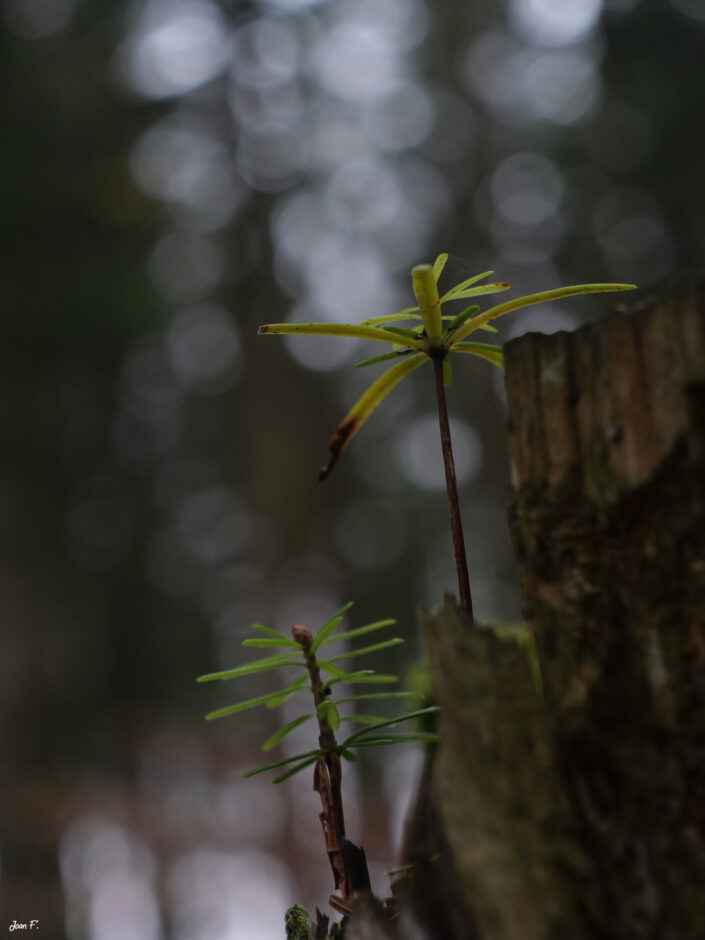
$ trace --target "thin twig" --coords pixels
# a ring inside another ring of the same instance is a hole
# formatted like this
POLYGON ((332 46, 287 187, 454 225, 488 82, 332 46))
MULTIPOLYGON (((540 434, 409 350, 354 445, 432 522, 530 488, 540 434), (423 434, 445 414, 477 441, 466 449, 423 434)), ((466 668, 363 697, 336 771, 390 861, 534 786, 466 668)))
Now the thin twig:
POLYGON ((316 763, 314 771, 314 788, 321 798, 322 810, 320 817, 336 888, 340 890, 344 901, 348 900, 353 890, 341 846, 341 840, 345 843, 345 825, 342 794, 342 770, 337 741, 333 730, 326 719, 318 711, 318 706, 326 700, 327 695, 314 652, 311 652, 312 634, 306 627, 296 623, 292 630, 293 637, 303 647, 306 666, 308 671, 318 719, 320 749, 326 752, 316 763))
POLYGON ((467 562, 457 485, 443 378, 443 354, 433 356, 438 413, 451 527, 461 606, 472 619, 473 611, 467 562))

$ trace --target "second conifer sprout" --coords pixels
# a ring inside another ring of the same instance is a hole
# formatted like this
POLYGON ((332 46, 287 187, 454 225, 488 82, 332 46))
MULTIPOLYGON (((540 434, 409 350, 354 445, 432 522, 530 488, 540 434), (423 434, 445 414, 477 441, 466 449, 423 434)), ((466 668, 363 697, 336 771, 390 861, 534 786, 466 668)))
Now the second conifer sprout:
POLYGON ((368 655, 404 643, 401 638, 395 637, 324 658, 319 653, 323 647, 369 634, 393 625, 395 621, 388 618, 342 632, 336 632, 352 603, 347 603, 314 633, 295 623, 290 636, 261 624, 251 625, 258 636, 243 640, 243 646, 285 650, 233 668, 198 677, 199 682, 234 679, 249 675, 291 668, 299 673, 284 688, 214 710, 205 717, 210 720, 246 711, 262 705, 273 710, 300 693, 310 693, 314 708, 284 724, 263 743, 263 750, 273 749, 298 727, 315 718, 318 726, 318 747, 257 767, 244 775, 250 777, 268 770, 281 769, 272 782, 279 783, 314 765, 314 788, 320 795, 322 807, 320 817, 335 886, 341 892, 342 900, 332 896, 331 904, 341 910, 355 891, 370 889, 364 850, 347 840, 343 805, 341 760, 356 761, 355 749, 385 746, 409 742, 428 742, 437 740, 435 733, 420 730, 403 732, 390 730, 400 723, 430 715, 438 710, 437 706, 419 708, 391 718, 366 714, 340 714, 343 705, 377 700, 419 698, 415 693, 402 691, 379 691, 335 697, 333 688, 339 684, 387 684, 399 681, 396 675, 376 673, 373 669, 345 671, 337 663, 368 655), (363 726, 338 741, 335 734, 344 722, 363 726))
POLYGON ((292 637, 261 624, 253 624, 252 628, 259 636, 243 640, 243 647, 276 648, 287 650, 233 668, 200 676, 197 682, 222 681, 291 667, 303 672, 282 688, 214 710, 205 716, 209 721, 261 706, 274 709, 299 693, 311 693, 317 710, 299 716, 282 727, 263 743, 263 750, 269 750, 279 744, 296 728, 315 717, 326 723, 333 732, 338 730, 343 722, 364 725, 363 729, 349 735, 331 748, 315 749, 261 766, 247 773, 247 777, 290 764, 295 765, 274 778, 274 783, 280 783, 333 750, 348 760, 356 760, 351 748, 378 746, 412 740, 424 741, 435 740, 435 735, 420 732, 375 734, 380 730, 434 711, 435 707, 412 711, 393 718, 370 715, 339 715, 339 705, 377 700, 417 698, 416 693, 404 691, 379 691, 335 698, 333 688, 343 682, 347 684, 389 684, 398 682, 398 676, 391 674, 380 674, 371 669, 347 671, 339 667, 337 663, 380 651, 404 643, 403 639, 396 637, 323 659, 318 652, 321 647, 341 641, 355 638, 394 625, 393 619, 381 620, 339 633, 335 633, 353 602, 349 602, 338 611, 314 635, 298 624, 293 627, 292 637), (322 688, 325 693, 321 698, 316 687, 322 673, 325 677, 322 688))

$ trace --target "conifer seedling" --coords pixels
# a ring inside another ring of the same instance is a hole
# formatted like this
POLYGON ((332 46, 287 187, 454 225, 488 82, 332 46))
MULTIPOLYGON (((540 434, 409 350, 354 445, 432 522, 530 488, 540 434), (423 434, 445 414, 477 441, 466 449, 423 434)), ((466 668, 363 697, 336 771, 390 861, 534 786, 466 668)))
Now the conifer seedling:
MULTIPOLYGON (((314 789, 319 793, 322 805, 321 822, 336 889, 341 891, 343 906, 355 891, 369 885, 364 851, 346 839, 342 792, 342 760, 356 761, 355 751, 360 748, 379 747, 413 741, 428 742, 436 739, 435 734, 423 731, 396 731, 395 725, 437 712, 436 706, 415 709, 392 718, 365 714, 340 714, 340 706, 387 699, 416 698, 413 692, 379 690, 337 697, 333 690, 341 683, 352 685, 384 685, 398 682, 397 675, 376 673, 373 669, 346 671, 337 664, 399 645, 404 641, 396 637, 323 658, 320 651, 326 646, 366 635, 394 625, 394 619, 381 620, 342 632, 336 632, 352 603, 348 603, 338 611, 314 634, 301 624, 294 625, 291 637, 262 624, 252 624, 257 636, 243 640, 244 647, 266 648, 280 651, 233 668, 199 677, 198 682, 225 680, 283 669, 292 670, 296 675, 282 688, 220 708, 208 714, 206 719, 216 719, 263 706, 274 709, 302 692, 312 696, 313 707, 284 724, 263 743, 263 750, 268 751, 280 744, 294 730, 314 718, 318 727, 318 747, 265 764, 244 774, 249 777, 271 770, 279 771, 272 782, 279 783, 314 765, 314 789), (344 723, 363 726, 337 740, 336 733, 344 723), (349 863, 351 854, 357 863, 349 863)), ((340 905, 334 895, 331 903, 340 905)))
POLYGON ((327 478, 348 443, 390 391, 412 371, 430 361, 434 368, 437 405, 454 551, 461 606, 472 619, 472 602, 445 393, 452 377, 450 355, 458 353, 475 356, 503 369, 502 347, 467 339, 478 330, 497 332, 490 322, 515 310, 540 303, 580 294, 633 290, 636 285, 617 283, 594 283, 561 287, 512 299, 481 312, 478 305, 472 304, 457 314, 444 314, 443 305, 505 291, 511 286, 504 282, 480 283, 495 272, 486 271, 466 279, 439 296, 438 281, 448 258, 447 252, 438 256, 433 265, 422 264, 412 268, 412 284, 417 304, 394 313, 373 317, 357 323, 278 323, 259 326, 259 334, 307 334, 354 337, 384 343, 391 347, 389 352, 359 361, 357 368, 388 361, 393 362, 370 386, 358 400, 338 427, 328 445, 329 459, 318 475, 320 480, 327 478), (411 326, 400 327, 396 323, 418 321, 411 326))

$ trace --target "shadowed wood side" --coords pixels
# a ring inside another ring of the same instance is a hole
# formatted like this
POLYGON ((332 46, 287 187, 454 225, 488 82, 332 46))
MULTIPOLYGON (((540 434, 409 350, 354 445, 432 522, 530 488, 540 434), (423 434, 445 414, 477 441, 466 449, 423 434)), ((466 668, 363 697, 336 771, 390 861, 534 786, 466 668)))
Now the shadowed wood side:
POLYGON ((541 651, 554 772, 580 833, 577 844, 590 860, 592 888, 573 886, 573 903, 582 907, 590 894, 589 936, 627 938, 705 936, 705 910, 701 893, 705 880, 705 406, 705 284, 696 281, 680 286, 667 298, 629 310, 623 307, 603 320, 568 334, 528 335, 508 344, 504 352, 514 486, 510 523, 521 566, 527 616, 541 651), (595 886, 599 886, 599 904, 593 907, 595 886))

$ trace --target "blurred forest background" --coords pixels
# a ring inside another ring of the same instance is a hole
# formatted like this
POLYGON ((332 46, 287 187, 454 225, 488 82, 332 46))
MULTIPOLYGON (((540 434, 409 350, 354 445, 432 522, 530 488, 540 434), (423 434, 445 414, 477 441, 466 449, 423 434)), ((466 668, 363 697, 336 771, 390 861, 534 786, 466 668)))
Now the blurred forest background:
MULTIPOLYGON (((42 937, 100 940, 272 940, 283 936, 283 911, 293 901, 324 907, 332 884, 308 776, 274 787, 264 777, 242 780, 280 715, 251 712, 207 726, 203 713, 262 685, 196 686, 195 675, 242 662, 240 643, 254 619, 287 631, 295 620, 315 628, 344 601, 355 600, 350 624, 394 616, 408 644, 378 665, 403 672, 420 657, 415 611, 439 602, 455 582, 430 373, 421 371, 396 391, 363 430, 325 486, 315 482, 330 435, 371 374, 350 368, 370 348, 348 340, 256 337, 258 323, 293 319, 364 319, 410 303, 410 266, 450 250, 445 285, 491 266, 520 293, 587 280, 635 281, 648 293, 701 268, 705 236, 705 6, 698 0, 250 0, 3 0, 1 79, 6 103, 0 164, 5 237, 2 289, 1 650, 0 925, 39 919, 42 937)), ((508 495, 502 381, 487 365, 471 360, 456 369, 450 397, 476 612, 481 619, 517 620, 522 610, 505 511, 508 495)), ((349 837, 365 845, 377 891, 382 894, 422 755, 384 752, 347 774, 349 837)), ((569 329, 610 309, 613 299, 597 296, 523 312, 501 327, 500 341, 527 330, 569 329)), ((306 729, 288 747, 311 746, 306 729)))

